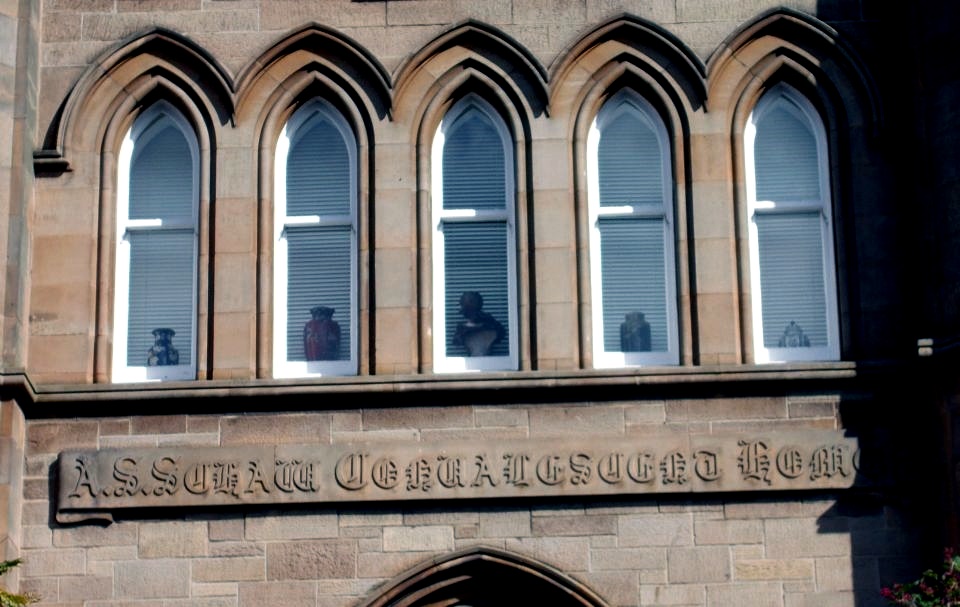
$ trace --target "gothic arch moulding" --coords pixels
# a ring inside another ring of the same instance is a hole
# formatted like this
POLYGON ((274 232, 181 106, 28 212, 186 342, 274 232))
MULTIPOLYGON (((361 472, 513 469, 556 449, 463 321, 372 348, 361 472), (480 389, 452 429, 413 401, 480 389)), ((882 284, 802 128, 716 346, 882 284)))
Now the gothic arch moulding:
POLYGON ((586 586, 573 580, 554 568, 517 554, 486 547, 476 547, 430 560, 402 574, 387 584, 376 597, 362 603, 362 607, 429 607, 463 605, 474 607, 509 607, 525 605, 551 605, 557 607, 605 607, 606 603, 586 586))
POLYGON ((630 15, 622 15, 600 25, 567 48, 550 68, 551 92, 551 106, 580 108, 584 103, 585 97, 598 90, 606 90, 621 77, 630 75, 643 82, 644 94, 655 94, 662 104, 668 104, 692 113, 702 107, 706 98, 705 68, 695 53, 671 33, 655 24, 630 15))
MULTIPOLYGON (((534 320, 531 311, 531 260, 528 222, 532 219, 531 139, 534 120, 547 117, 547 90, 544 71, 530 54, 508 36, 489 26, 471 21, 458 26, 429 43, 399 70, 395 96, 395 121, 403 128, 409 129, 410 137, 417 145, 412 161, 416 166, 419 214, 424 218, 431 218, 432 154, 434 139, 445 116, 462 99, 473 96, 483 100, 503 121, 510 133, 514 171, 517 286, 518 346, 520 368, 528 368, 534 358, 531 348, 534 320)), ((429 243, 431 233, 421 230, 418 234, 418 272, 426 294, 431 290, 432 260, 429 243)), ((420 341, 419 364, 426 366, 432 363, 430 337, 420 341)), ((433 306, 420 305, 420 327, 430 326, 433 306)))
MULTIPOLYGON (((691 122, 704 110, 706 95, 705 69, 698 57, 675 36, 657 25, 629 15, 622 15, 599 26, 571 45, 551 67, 551 110, 557 120, 566 120, 570 140, 573 144, 574 178, 572 185, 577 222, 578 272, 578 299, 580 303, 580 327, 589 327, 592 323, 592 306, 589 244, 587 145, 589 131, 604 104, 626 88, 650 104, 662 120, 667 132, 673 190, 674 237, 679 243, 688 241, 687 210, 690 206, 689 167, 691 122)), ((678 322, 681 328, 692 325, 687 282, 681 279, 677 284, 680 306, 678 322)), ((589 332, 581 331, 580 348, 588 365, 594 364, 589 332)), ((689 257, 685 248, 677 246, 678 276, 688 276, 689 257)), ((690 331, 681 331, 683 357, 692 351, 690 331)))
MULTIPOLYGON (((839 303, 841 356, 855 350, 861 337, 850 313, 858 297, 857 262, 862 252, 857 252, 857 213, 883 213, 882 200, 873 195, 883 172, 875 142, 883 117, 878 95, 870 75, 856 52, 837 31, 813 16, 792 9, 778 8, 761 14, 732 34, 716 49, 707 62, 709 110, 724 123, 731 140, 735 212, 738 229, 744 236, 748 225, 744 133, 749 117, 763 94, 780 84, 788 84, 812 104, 824 124, 828 154, 828 168, 837 274, 836 280, 839 303)), ((741 296, 741 314, 746 328, 752 326, 749 281, 744 281, 741 296)), ((739 249, 740 276, 749 276, 749 253, 742 244, 739 249)), ((749 352, 752 338, 747 330, 740 336, 745 350, 749 352)))
POLYGON ((391 86, 389 75, 373 55, 349 37, 319 24, 311 23, 287 34, 242 71, 238 81, 238 115, 242 116, 248 112, 254 113, 275 104, 278 88, 304 89, 309 81, 323 82, 326 88, 346 97, 344 101, 359 107, 365 107, 368 115, 382 119, 387 118, 391 110, 390 96, 391 86))
MULTIPOLYGON (((373 165, 375 122, 388 120, 391 110, 389 76, 373 56, 349 38, 317 24, 310 24, 285 36, 245 69, 239 80, 238 125, 249 130, 254 144, 258 149, 258 223, 262 226, 274 226, 275 190, 275 159, 278 139, 288 121, 297 110, 313 100, 320 99, 343 117, 356 142, 357 214, 361 228, 358 232, 358 250, 362 259, 370 255, 370 208, 374 186, 373 165)), ((274 232, 269 228, 258 231, 258 276, 261 307, 257 323, 257 373, 261 378, 271 375, 274 279, 274 232)), ((359 307, 367 311, 369 304, 368 280, 359 280, 359 307)), ((359 349, 367 353, 368 324, 359 323, 359 349)), ((362 373, 370 358, 368 354, 359 355, 362 373)), ((371 260, 360 263, 363 268, 370 268, 371 260)))
POLYGON ((68 155, 74 151, 94 152, 98 149, 111 121, 157 98, 166 98, 183 107, 193 107, 211 133, 215 128, 214 119, 222 125, 232 121, 234 113, 234 89, 230 73, 204 49, 185 36, 164 28, 155 28, 120 42, 97 58, 75 84, 48 127, 42 151, 35 153, 41 174, 48 168, 67 169, 68 155))
POLYGON ((434 39, 398 68, 395 79, 395 101, 398 112, 418 123, 426 108, 424 104, 434 98, 453 81, 463 81, 462 72, 471 72, 487 82, 492 89, 501 91, 518 112, 530 119, 546 114, 548 100, 546 72, 533 55, 507 34, 489 25, 471 20, 458 25, 434 39))
POLYGON ((780 81, 786 80, 812 95, 824 112, 838 111, 843 115, 827 116, 829 123, 874 130, 882 119, 881 110, 873 82, 858 55, 833 28, 812 16, 792 9, 779 8, 765 12, 730 35, 712 54, 707 63, 709 102, 710 109, 730 112, 739 124, 765 90, 780 81))

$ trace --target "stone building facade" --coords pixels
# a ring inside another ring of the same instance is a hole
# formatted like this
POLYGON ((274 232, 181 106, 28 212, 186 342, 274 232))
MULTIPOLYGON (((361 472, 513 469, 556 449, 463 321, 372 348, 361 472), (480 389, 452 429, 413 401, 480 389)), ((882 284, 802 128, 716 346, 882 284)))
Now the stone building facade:
POLYGON ((860 0, 737 1, 609 0, 14 0, 0 3, 0 189, 3 319, 0 388, 0 532, 5 556, 25 561, 5 582, 48 605, 99 607, 569 604, 775 607, 880 605, 879 587, 914 576, 957 539, 955 341, 958 330, 957 68, 948 57, 960 22, 950 2, 887 7, 860 0), (315 279, 325 297, 338 296, 336 354, 305 356, 297 349, 310 302, 296 319, 284 300, 332 259, 345 261, 340 292, 326 273, 315 279), (457 307, 462 269, 478 259, 492 316, 501 350, 460 351, 474 317, 457 307), (133 340, 140 307, 175 290, 185 284, 186 316, 162 354, 133 340), (760 320, 816 291, 824 336, 772 328, 760 320), (651 291, 664 303, 647 304, 647 342, 617 341, 621 309, 604 305, 651 291), (344 245, 333 257, 307 257, 301 280, 294 233, 340 226, 344 245), (187 238, 185 267, 166 265, 171 241, 139 258, 134 240, 170 227, 187 238), (185 173, 187 213, 155 217, 135 205, 174 199, 185 173), (649 199, 607 202, 607 192, 651 183, 649 199), (301 158, 304 191, 336 200, 297 214, 301 158), (169 136, 176 151, 147 163, 139 150, 169 136), (794 192, 807 179, 818 193, 784 200, 764 192, 794 192), (632 292, 615 260, 646 274, 632 292), (480 224, 505 240, 481 254, 480 224), (613 227, 632 223, 648 227, 616 242, 613 227), (313 128, 332 137, 302 153, 313 128), (790 147, 794 127, 807 147, 790 147), (765 115, 787 130, 765 130, 765 115))

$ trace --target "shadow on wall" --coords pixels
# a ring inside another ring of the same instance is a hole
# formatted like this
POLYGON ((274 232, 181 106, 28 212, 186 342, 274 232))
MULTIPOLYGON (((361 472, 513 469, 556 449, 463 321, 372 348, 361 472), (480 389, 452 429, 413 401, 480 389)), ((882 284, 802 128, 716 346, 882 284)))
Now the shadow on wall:
MULTIPOLYGON (((818 533, 826 535, 838 534, 837 550, 849 539, 849 557, 837 559, 837 569, 826 566, 832 560, 818 558, 816 575, 819 600, 827 600, 829 593, 853 591, 855 607, 882 607, 890 605, 880 596, 880 588, 917 579, 923 570, 935 565, 942 555, 945 527, 942 506, 942 489, 939 448, 939 430, 932 401, 921 394, 894 389, 875 399, 849 399, 840 404, 841 420, 848 436, 858 438, 860 446, 856 483, 859 488, 843 495, 817 518, 818 533), (928 416, 923 409, 925 404, 932 404, 928 416), (909 418, 903 414, 909 409, 909 418)), ((819 550, 828 549, 834 544, 828 540, 819 544, 819 550)))

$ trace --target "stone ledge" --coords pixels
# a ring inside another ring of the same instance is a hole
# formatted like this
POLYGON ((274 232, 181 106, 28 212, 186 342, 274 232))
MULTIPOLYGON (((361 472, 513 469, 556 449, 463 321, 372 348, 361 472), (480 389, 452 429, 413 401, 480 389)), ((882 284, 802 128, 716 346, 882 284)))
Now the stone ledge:
POLYGON ((836 362, 832 363, 797 363, 762 365, 724 365, 638 368, 609 370, 527 371, 462 374, 385 375, 296 379, 209 380, 119 384, 65 384, 35 385, 24 370, 0 371, 0 396, 18 399, 28 420, 40 418, 106 416, 130 413, 129 404, 134 403, 149 415, 149 401, 162 401, 165 415, 182 410, 192 414, 229 411, 262 412, 343 408, 342 397, 364 397, 364 407, 405 406, 418 396, 424 406, 450 404, 444 394, 456 395, 456 401, 470 400, 469 393, 483 393, 483 401, 491 404, 525 402, 528 398, 576 402, 578 389, 596 400, 598 388, 627 394, 629 399, 651 399, 682 387, 685 394, 705 389, 704 395, 714 393, 718 384, 729 394, 756 393, 759 385, 777 385, 777 394, 813 387, 829 390, 848 389, 861 380, 886 381, 907 363, 836 362), (322 400, 316 397, 341 397, 322 400))

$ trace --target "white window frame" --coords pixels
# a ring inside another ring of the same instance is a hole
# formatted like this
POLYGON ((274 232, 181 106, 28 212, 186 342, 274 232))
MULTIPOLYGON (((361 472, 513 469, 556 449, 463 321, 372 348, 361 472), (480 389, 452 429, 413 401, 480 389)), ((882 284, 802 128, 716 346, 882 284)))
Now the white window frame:
POLYGON ((469 94, 455 104, 444 117, 433 140, 431 153, 432 173, 431 185, 432 199, 433 309, 433 352, 435 372, 444 373, 476 371, 512 370, 518 369, 518 331, 515 211, 516 195, 513 138, 502 118, 490 104, 475 94, 469 94), (447 311, 445 300, 445 246, 443 225, 476 221, 501 221, 506 223, 508 290, 508 354, 499 356, 448 356, 446 349, 446 314, 459 314, 459 310, 447 311), (503 210, 479 209, 443 209, 443 156, 446 134, 459 120, 470 112, 481 112, 496 127, 503 147, 505 200, 503 210))
POLYGON ((635 91, 623 89, 611 97, 599 111, 590 128, 587 139, 587 175, 592 315, 593 366, 597 368, 618 368, 640 366, 679 365, 679 340, 673 207, 674 190, 671 163, 672 158, 670 140, 663 121, 653 106, 635 91), (667 320, 667 350, 658 352, 623 352, 606 350, 604 341, 603 286, 600 220, 607 218, 656 218, 664 220, 663 238, 666 297, 664 302, 667 320), (660 151, 661 168, 662 197, 660 203, 639 203, 631 205, 601 206, 600 194, 599 147, 604 126, 623 114, 628 112, 643 122, 655 133, 660 151))
POLYGON ((754 360, 759 363, 806 361, 836 361, 840 359, 839 317, 834 246, 832 206, 830 194, 828 148, 824 124, 819 114, 808 99, 791 86, 782 83, 774 86, 760 99, 747 121, 744 134, 745 171, 748 206, 748 220, 754 360), (806 347, 765 347, 764 342, 762 308, 763 297, 760 275, 759 235, 756 218, 761 214, 816 212, 821 218, 822 265, 825 290, 827 345, 806 347), (758 200, 755 156, 756 126, 765 114, 777 107, 782 107, 808 125, 816 141, 820 197, 816 199, 780 200, 758 200))
POLYGON ((288 121, 278 139, 275 157, 274 184, 274 234, 273 377, 288 378, 356 375, 358 371, 358 337, 357 215, 358 180, 357 167, 357 144, 355 134, 341 113, 324 99, 313 99, 297 110, 288 121), (287 359, 288 244, 285 229, 297 226, 350 226, 349 272, 351 278, 349 319, 345 321, 343 315, 337 318, 339 323, 350 322, 350 360, 322 361, 292 361, 287 359), (287 216, 287 166, 290 152, 299 134, 317 119, 326 119, 337 129, 344 141, 348 154, 350 194, 350 214, 287 216))
POLYGON ((171 380, 191 380, 196 378, 197 288, 197 248, 199 193, 199 148, 195 131, 179 111, 166 101, 158 101, 136 118, 121 144, 117 165, 118 185, 117 189, 116 254, 112 366, 112 381, 117 383, 171 380), (188 346, 181 337, 174 345, 182 352, 188 347, 190 364, 151 367, 127 364, 128 350, 131 247, 129 235, 155 230, 191 230, 193 234, 193 272, 192 323, 188 346), (159 132, 161 124, 169 124, 179 129, 187 143, 191 154, 193 205, 191 215, 193 221, 181 221, 161 218, 129 219, 131 173, 136 150, 159 132))

